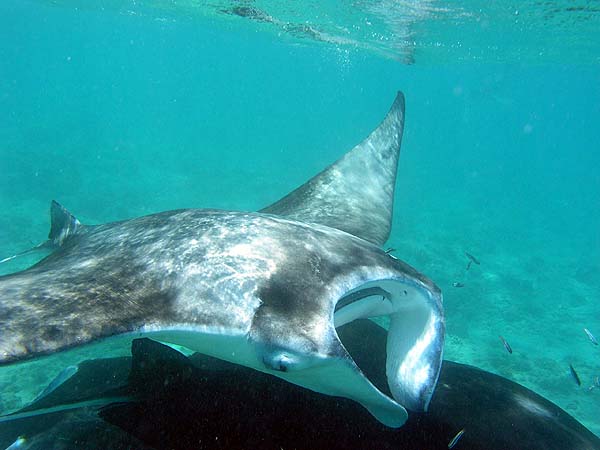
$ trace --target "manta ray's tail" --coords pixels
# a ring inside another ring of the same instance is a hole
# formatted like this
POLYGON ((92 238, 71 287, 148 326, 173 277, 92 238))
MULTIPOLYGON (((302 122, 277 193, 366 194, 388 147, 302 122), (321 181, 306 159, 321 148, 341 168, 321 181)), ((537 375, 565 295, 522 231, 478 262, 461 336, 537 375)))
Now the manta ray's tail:
POLYGON ((33 247, 15 254, 0 260, 0 264, 5 263, 16 258, 30 254, 35 252, 44 250, 48 248, 47 246, 48 242, 49 241, 45 241, 33 247))
POLYGON ((16 258, 40 251, 52 250, 62 245, 66 239, 74 234, 84 226, 65 208, 57 202, 53 200, 51 204, 51 228, 47 240, 33 247, 0 260, 0 264, 7 262, 16 258))

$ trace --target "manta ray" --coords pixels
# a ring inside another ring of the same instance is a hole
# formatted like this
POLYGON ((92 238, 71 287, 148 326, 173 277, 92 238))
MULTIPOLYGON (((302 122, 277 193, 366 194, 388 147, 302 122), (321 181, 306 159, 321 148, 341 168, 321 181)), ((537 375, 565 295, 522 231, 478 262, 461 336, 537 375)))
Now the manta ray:
MULTIPOLYGON (((412 413, 401 428, 390 428, 370 418, 368 412, 351 400, 319 394, 251 369, 197 353, 185 356, 175 349, 146 338, 132 340, 130 356, 86 360, 76 366, 67 366, 32 404, 13 414, 0 418, 0 448, 36 450, 59 449, 176 449, 307 448, 307 441, 313 449, 445 450, 449 448, 479 450, 600 450, 600 439, 558 406, 517 383, 475 367, 444 360, 437 386, 427 412, 412 413)), ((369 319, 359 319, 336 330, 354 359, 376 385, 386 386, 385 372, 376 369, 385 366, 387 331, 369 319)))
POLYGON ((382 123, 362 142, 299 188, 258 212, 230 211, 210 209, 180 209, 102 225, 84 225, 56 201, 51 204, 51 229, 45 246, 53 249, 52 253, 26 270, 0 277, 0 365, 8 366, 37 361, 37 367, 51 366, 56 357, 99 342, 129 348, 133 339, 146 337, 261 371, 317 392, 351 399, 363 405, 377 420, 390 427, 400 427, 407 419, 407 410, 426 411, 434 391, 441 368, 445 327, 441 290, 425 276, 381 248, 390 234, 396 176, 404 124, 405 100, 400 92, 382 123), (335 329, 363 318, 375 318, 388 324, 385 365, 386 388, 376 387, 347 350, 335 329))

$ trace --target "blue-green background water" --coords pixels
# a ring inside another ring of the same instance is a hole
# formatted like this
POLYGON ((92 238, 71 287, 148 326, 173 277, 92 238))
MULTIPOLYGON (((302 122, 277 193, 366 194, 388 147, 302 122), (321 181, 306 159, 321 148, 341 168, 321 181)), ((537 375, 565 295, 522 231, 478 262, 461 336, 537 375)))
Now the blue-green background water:
MULTIPOLYGON (((100 223, 180 207, 210 207, 255 210, 289 192, 363 139, 382 119, 399 88, 407 97, 407 118, 399 171, 393 233, 388 243, 400 257, 436 281, 444 290, 448 331, 446 358, 476 365, 511 378, 545 395, 600 435, 600 389, 587 390, 600 371, 600 348, 593 346, 582 331, 585 326, 600 337, 600 64, 593 62, 570 62, 568 51, 556 61, 509 60, 437 61, 432 57, 408 66, 373 52, 334 45, 299 43, 240 22, 233 25, 201 17, 141 15, 97 8, 56 7, 49 3, 5 0, 0 7, 0 256, 8 256, 43 240, 47 233, 49 200, 57 199, 86 223, 100 223), (482 261, 467 272, 465 250, 482 261), (577 369, 583 384, 579 388, 570 377, 569 363, 577 369), (497 336, 504 335, 515 351, 509 356, 497 336)), ((0 266, 2 274, 25 267, 32 259, 21 259, 0 266)))

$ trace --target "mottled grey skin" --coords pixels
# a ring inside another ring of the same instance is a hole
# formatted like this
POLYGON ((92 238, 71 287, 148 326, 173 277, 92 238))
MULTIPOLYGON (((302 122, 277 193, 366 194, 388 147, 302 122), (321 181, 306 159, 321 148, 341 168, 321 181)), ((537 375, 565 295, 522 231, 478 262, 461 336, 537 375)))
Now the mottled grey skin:
POLYGON ((259 213, 195 209, 169 211, 125 221, 86 227, 55 201, 51 210, 52 226, 47 244, 55 251, 30 269, 0 278, 0 365, 57 352, 103 338, 137 332, 272 373, 309 388, 334 395, 343 395, 361 402, 384 423, 400 427, 407 413, 400 405, 418 410, 426 409, 440 372, 444 334, 444 322, 440 291, 432 282, 404 263, 384 252, 380 247, 390 233, 395 178, 404 120, 404 97, 400 92, 383 122, 366 140, 303 186, 259 213), (340 342, 334 327, 357 318, 390 315, 386 372, 394 399, 386 397, 367 380, 340 342))
POLYGON ((0 358, 3 363, 39 354, 52 352, 102 337, 135 330, 154 324, 191 324, 209 327, 220 326, 238 330, 273 346, 285 346, 291 332, 296 332, 315 351, 325 354, 339 354, 340 348, 330 347, 332 340, 319 343, 311 340, 310 329, 332 315, 336 302, 343 293, 335 286, 344 286, 344 291, 373 278, 373 273, 380 273, 382 277, 413 278, 434 292, 440 292, 432 283, 413 269, 371 244, 341 231, 322 226, 305 224, 263 214, 191 209, 165 212, 121 222, 89 227, 71 237, 55 252, 30 269, 0 278, 0 358))

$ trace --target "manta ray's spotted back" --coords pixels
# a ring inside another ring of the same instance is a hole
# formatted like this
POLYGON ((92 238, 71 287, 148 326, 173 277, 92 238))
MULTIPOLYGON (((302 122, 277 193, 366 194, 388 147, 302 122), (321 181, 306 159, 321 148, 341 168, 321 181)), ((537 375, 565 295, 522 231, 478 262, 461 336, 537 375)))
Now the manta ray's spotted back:
POLYGON ((281 200, 257 213, 195 209, 169 211, 119 222, 86 227, 58 204, 53 204, 51 240, 55 252, 27 270, 0 278, 0 366, 46 355, 47 364, 67 350, 104 339, 127 348, 132 338, 144 335, 266 372, 319 392, 351 398, 361 403, 380 421, 390 426, 400 426, 407 419, 406 409, 426 410, 435 387, 441 365, 444 334, 444 321, 440 290, 429 279, 379 248, 390 232, 395 179, 404 121, 404 96, 399 94, 385 119, 368 138, 331 166, 281 200), (366 378, 340 340, 335 329, 360 318, 387 316, 389 320, 385 374, 389 395, 378 389, 366 378))

